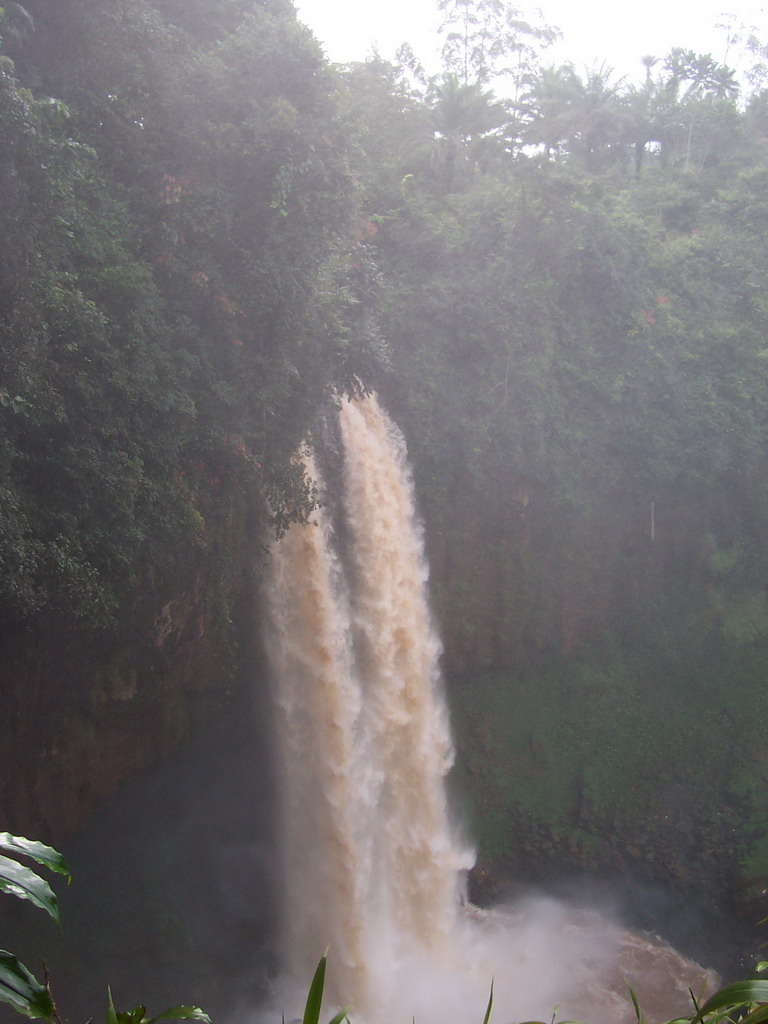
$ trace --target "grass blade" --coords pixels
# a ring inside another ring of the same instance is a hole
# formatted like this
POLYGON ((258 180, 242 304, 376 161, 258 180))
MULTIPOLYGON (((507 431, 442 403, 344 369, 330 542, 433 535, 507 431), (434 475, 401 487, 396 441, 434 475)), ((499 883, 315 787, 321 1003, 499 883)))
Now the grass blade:
POLYGON ((490 989, 489 999, 488 1002, 483 1021, 483 1024, 489 1024, 489 1021, 493 1004, 493 980, 492 978, 490 989))
POLYGON ((632 987, 627 984, 628 991, 631 999, 638 1024, 643 1024, 643 1018, 637 997, 632 987))
POLYGON ((327 955, 325 952, 319 962, 312 980, 307 997, 302 1024, 318 1024, 319 1020, 323 996, 326 970, 327 955))

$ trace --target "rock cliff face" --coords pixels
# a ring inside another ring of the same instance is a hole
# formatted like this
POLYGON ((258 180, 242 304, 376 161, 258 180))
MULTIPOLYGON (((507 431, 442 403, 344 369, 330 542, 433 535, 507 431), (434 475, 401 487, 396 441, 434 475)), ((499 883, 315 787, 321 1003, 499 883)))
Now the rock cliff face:
POLYGON ((604 627, 610 608, 617 542, 622 540, 602 531, 600 523, 588 523, 574 516, 570 520, 560 510, 549 507, 545 497, 525 481, 491 480, 482 486, 466 477, 459 477, 450 506, 435 506, 426 492, 423 499, 433 592, 444 640, 444 664, 449 674, 505 667, 513 671, 552 656, 569 658, 604 627))
POLYGON ((768 648, 762 639, 736 643, 726 629, 729 597, 720 591, 706 552, 708 540, 692 518, 667 512, 661 539, 651 545, 646 521, 607 500, 588 514, 551 505, 542 491, 515 480, 474 481, 466 468, 457 467, 438 501, 426 487, 421 494, 435 608, 444 645, 443 660, 457 750, 454 781, 479 848, 481 868, 472 880, 479 896, 503 893, 512 880, 538 883, 568 876, 630 879, 635 886, 658 886, 696 913, 681 915, 689 931, 717 933, 718 941, 688 951, 718 963, 717 942, 730 930, 723 970, 758 951, 752 924, 768 912, 765 813, 758 792, 765 767, 760 736, 768 709, 762 683, 768 648))
MULTIPOLYGON (((142 770, 163 761, 204 720, 211 708, 223 704, 254 670, 244 655, 250 651, 252 592, 247 572, 241 571, 229 590, 232 607, 225 612, 206 589, 200 568, 190 568, 172 597, 167 589, 145 591, 115 635, 96 637, 62 617, 43 619, 23 627, 9 623, 3 631, 2 685, 4 712, 0 729, 0 828, 58 843, 82 827, 96 810, 103 807, 121 784, 142 770)), ((249 558, 244 554, 238 563, 247 568, 249 558)))

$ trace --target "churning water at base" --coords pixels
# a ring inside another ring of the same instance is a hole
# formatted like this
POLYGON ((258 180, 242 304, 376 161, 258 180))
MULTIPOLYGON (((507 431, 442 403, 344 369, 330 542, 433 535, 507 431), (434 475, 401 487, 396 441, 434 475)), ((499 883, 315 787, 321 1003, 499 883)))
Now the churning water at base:
POLYGON ((495 1022, 550 1017, 557 1006, 559 1018, 614 1024, 634 1019, 625 983, 637 989, 650 1020, 685 1011, 689 986, 699 991, 713 979, 667 947, 624 931, 595 913, 573 910, 553 900, 531 900, 504 910, 484 912, 465 904, 462 881, 474 858, 452 826, 444 785, 453 752, 438 668, 440 647, 427 602, 427 571, 403 437, 373 397, 342 401, 339 415, 343 455, 343 488, 338 500, 326 493, 311 454, 306 455, 308 473, 317 481, 323 502, 307 525, 294 525, 274 547, 268 590, 270 611, 267 643, 275 684, 280 752, 284 905, 283 958, 285 973, 279 996, 286 1019, 301 1012, 301 1001, 320 955, 328 948, 328 1000, 350 1007, 354 1024, 461 1024, 481 1019, 493 978, 495 1022))

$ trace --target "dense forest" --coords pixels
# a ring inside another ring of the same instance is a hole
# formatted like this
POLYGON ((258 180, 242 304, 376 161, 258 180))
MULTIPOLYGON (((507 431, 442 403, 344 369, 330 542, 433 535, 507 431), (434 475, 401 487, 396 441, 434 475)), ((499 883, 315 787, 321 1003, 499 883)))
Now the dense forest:
POLYGON ((428 77, 407 45, 396 58, 332 67, 287 0, 27 0, 0 6, 0 616, 3 637, 0 826, 56 843, 82 826, 126 778, 170 753, 219 705, 262 677, 252 618, 270 538, 311 514, 316 493, 293 456, 340 394, 376 389, 407 437, 426 535, 458 755, 454 783, 480 847, 474 894, 488 900, 511 878, 541 879, 564 862, 586 872, 616 872, 667 885, 749 925, 764 917, 768 866, 768 695, 768 150, 768 50, 754 35, 743 41, 748 76, 684 48, 643 58, 637 84, 547 61, 552 32, 501 0, 442 0, 444 69, 428 77))

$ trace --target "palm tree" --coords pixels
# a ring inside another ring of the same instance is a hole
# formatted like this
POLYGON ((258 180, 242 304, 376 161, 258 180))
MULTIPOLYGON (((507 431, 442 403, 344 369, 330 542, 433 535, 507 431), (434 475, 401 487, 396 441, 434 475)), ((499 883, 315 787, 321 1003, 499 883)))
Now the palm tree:
POLYGON ((605 66, 588 72, 583 81, 570 64, 561 67, 545 69, 540 75, 533 91, 534 113, 526 135, 527 142, 544 146, 547 153, 564 152, 582 163, 586 171, 595 172, 608 163, 613 163, 626 145, 627 110, 621 94, 621 82, 611 83, 612 70, 605 66))
POLYGON ((447 74, 441 81, 432 84, 430 96, 432 124, 435 135, 435 147, 432 163, 448 191, 453 191, 462 178, 467 177, 491 143, 500 138, 499 133, 508 120, 506 108, 494 98, 493 93, 478 82, 463 84, 455 74, 447 74))

